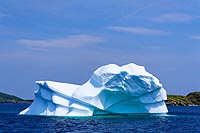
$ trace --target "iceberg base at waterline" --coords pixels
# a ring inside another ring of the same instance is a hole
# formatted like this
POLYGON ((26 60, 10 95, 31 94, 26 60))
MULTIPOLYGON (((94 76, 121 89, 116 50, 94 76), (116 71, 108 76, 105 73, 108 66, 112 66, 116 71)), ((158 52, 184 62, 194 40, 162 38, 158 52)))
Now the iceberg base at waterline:
POLYGON ((38 90, 34 92, 35 94, 35 98, 33 102, 29 107, 24 110, 20 112, 20 114, 31 115, 59 116, 89 116, 109 114, 164 114, 168 112, 167 108, 164 101, 168 98, 165 90, 162 86, 157 78, 145 70, 144 66, 139 66, 135 64, 131 63, 120 67, 120 66, 113 64, 106 65, 99 68, 93 73, 91 77, 86 83, 82 85, 78 85, 66 83, 62 83, 51 81, 35 81, 39 86, 38 90))

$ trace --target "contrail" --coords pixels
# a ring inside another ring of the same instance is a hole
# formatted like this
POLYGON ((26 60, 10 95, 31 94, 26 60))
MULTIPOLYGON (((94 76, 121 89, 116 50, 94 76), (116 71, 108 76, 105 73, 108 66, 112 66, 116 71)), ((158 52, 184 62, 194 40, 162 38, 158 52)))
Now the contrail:
MULTIPOLYGON (((113 26, 113 25, 118 23, 119 22, 123 21, 123 20, 135 15, 136 14, 142 11, 142 10, 146 10, 145 9, 154 5, 154 7, 156 3, 152 4, 152 3, 145 5, 134 10, 128 14, 120 17, 112 22, 111 24, 106 26, 101 29, 101 31, 95 33, 95 34, 99 34, 99 33, 103 32, 103 31, 108 29, 108 26, 113 26)), ((143 40, 141 40, 137 38, 138 41, 142 43, 143 43, 143 40)))
MULTIPOLYGON (((123 20, 132 16, 145 9, 153 5, 154 4, 148 4, 150 5, 146 5, 142 7, 138 8, 135 10, 131 12, 127 15, 121 17, 117 19, 110 24, 108 25, 111 26, 123 20)), ((107 29, 108 26, 106 26, 102 28, 98 31, 92 34, 94 34, 95 35, 100 33, 106 29, 107 29)))
POLYGON ((142 7, 139 8, 133 11, 127 15, 123 16, 111 23, 111 25, 112 25, 121 21, 134 15, 148 7, 149 7, 153 4, 149 4, 149 5, 142 7))

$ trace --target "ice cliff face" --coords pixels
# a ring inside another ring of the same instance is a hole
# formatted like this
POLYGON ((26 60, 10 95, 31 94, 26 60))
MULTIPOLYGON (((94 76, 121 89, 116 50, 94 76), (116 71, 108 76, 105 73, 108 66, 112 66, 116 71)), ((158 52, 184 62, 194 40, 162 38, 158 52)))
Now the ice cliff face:
POLYGON ((163 113, 167 113, 168 111, 164 102, 167 98, 166 91, 162 88, 162 84, 160 84, 158 79, 151 74, 146 71, 144 67, 134 64, 130 64, 120 67, 114 64, 103 66, 97 69, 86 83, 82 85, 77 85, 64 83, 60 83, 51 81, 39 81, 35 82, 39 85, 39 89, 35 93, 35 101, 26 109, 19 113, 22 114, 34 115, 67 116, 89 116, 103 114, 129 114, 154 113, 158 114, 163 113))

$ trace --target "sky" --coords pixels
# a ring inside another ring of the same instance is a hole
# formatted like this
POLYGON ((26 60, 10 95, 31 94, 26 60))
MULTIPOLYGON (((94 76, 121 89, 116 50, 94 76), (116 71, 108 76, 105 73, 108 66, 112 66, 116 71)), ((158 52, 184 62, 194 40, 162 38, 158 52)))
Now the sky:
POLYGON ((108 0, 19 0, 0 0, 0 91, 18 96, 25 99, 30 99, 34 98, 34 91, 38 88, 34 81, 41 80, 50 80, 69 83, 82 84, 88 80, 93 72, 100 66, 114 63, 120 65, 124 65, 130 63, 134 63, 140 65, 145 66, 146 70, 158 78, 166 90, 168 94, 174 94, 185 95, 191 92, 200 90, 199 80, 200 70, 200 0, 108 0))

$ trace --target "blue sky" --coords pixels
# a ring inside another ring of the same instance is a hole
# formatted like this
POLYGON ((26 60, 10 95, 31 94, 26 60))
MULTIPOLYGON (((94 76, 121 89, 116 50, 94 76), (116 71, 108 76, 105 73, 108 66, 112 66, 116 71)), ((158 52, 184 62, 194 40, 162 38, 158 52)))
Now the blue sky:
POLYGON ((169 94, 179 94, 184 95, 193 91, 199 91, 200 57, 200 1, 196 0, 164 0, 111 0, 107 1, 103 0, 99 1, 89 0, 20 0, 0 0, 0 91, 16 95, 26 99, 34 98, 33 91, 38 88, 33 82, 37 80, 51 80, 78 84, 82 84, 89 79, 94 70, 103 65, 113 63, 123 65, 131 62, 145 66, 147 70, 159 78, 164 87, 169 94))

